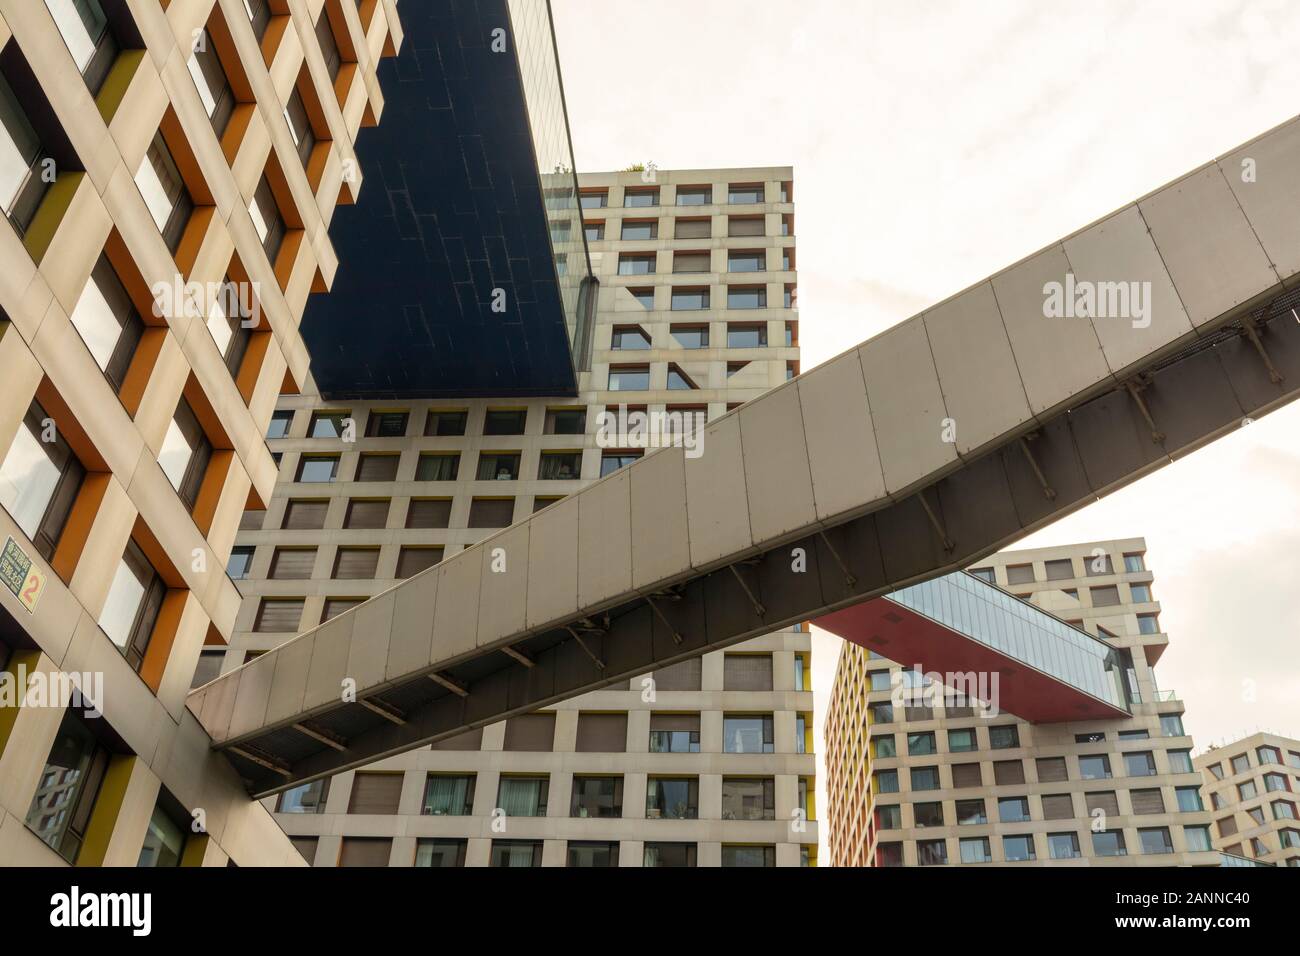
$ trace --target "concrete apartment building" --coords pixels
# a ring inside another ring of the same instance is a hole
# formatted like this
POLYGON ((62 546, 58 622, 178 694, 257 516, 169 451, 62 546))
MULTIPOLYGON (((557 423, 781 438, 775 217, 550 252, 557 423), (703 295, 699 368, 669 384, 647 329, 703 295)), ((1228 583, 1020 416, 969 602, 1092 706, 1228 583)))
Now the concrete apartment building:
POLYGON ((0 853, 4 865, 301 865, 299 855, 185 705, 201 647, 224 644, 235 627, 241 595, 224 570, 244 510, 272 498, 277 471, 263 438, 279 394, 307 381, 308 355, 297 328, 310 293, 327 290, 339 265, 326 230, 338 204, 353 203, 362 184, 352 142, 383 110, 375 66, 402 42, 393 0, 0 0, 0 289, 0 374, 8 399, 0 418, 0 853))
MULTIPOLYGON (((247 514, 230 569, 246 597, 228 653, 215 649, 200 679, 231 669, 593 483, 625 481, 623 467, 643 455, 645 442, 602 424, 602 412, 687 415, 687 447, 704 432, 702 425, 797 374, 799 360, 791 169, 674 170, 581 175, 580 205, 592 272, 599 280, 588 369, 579 372, 576 395, 331 401, 310 390, 281 397, 269 437, 282 476, 266 510, 247 514)), ((314 865, 470 866, 795 866, 816 864, 810 636, 803 627, 787 629, 519 717, 269 798, 282 825, 314 865)))
POLYGON ((1262 865, 1300 867, 1300 817, 1296 808, 1300 797, 1300 741, 1265 732, 1259 732, 1227 744, 1214 746, 1193 759, 1193 764, 1203 777, 1202 796, 1214 819, 1211 833, 1214 847, 1235 859, 1228 862, 1250 861, 1262 865))
MULTIPOLYGON (((1032 722, 1004 713, 986 717, 967 700, 945 700, 939 707, 899 706, 893 688, 920 683, 902 677, 916 662, 895 662, 866 647, 846 641, 839 661, 825 725, 830 849, 832 865, 866 866, 1002 864, 1047 865, 1218 865, 1191 751, 1194 745, 1182 728, 1183 703, 1157 685, 1154 668, 1167 646, 1142 538, 998 553, 980 562, 970 572, 1111 645, 1122 660, 1131 716, 1104 720, 1032 722)), ((1004 673, 1003 688, 1017 676, 1004 673)))

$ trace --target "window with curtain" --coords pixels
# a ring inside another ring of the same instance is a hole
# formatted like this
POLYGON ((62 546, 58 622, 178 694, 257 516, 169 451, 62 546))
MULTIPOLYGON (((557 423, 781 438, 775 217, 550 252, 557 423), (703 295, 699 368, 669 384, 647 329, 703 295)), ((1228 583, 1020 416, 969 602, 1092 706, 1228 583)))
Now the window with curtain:
POLYGON ((537 867, 541 865, 542 841, 493 841, 491 855, 490 865, 494 867, 537 867))
POLYGON ((475 777, 467 775, 454 776, 431 774, 427 781, 422 814, 438 816, 467 816, 471 814, 474 794, 475 777))
POLYGON ((501 778, 499 787, 498 806, 507 816, 526 817, 546 817, 547 807, 548 777, 506 777, 501 778))

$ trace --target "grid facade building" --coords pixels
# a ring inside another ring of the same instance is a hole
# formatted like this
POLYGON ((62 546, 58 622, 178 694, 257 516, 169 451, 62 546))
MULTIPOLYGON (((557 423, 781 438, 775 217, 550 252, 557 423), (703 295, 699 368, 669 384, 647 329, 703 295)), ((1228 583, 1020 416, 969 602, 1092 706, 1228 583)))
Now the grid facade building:
POLYGON ((1300 867, 1300 816, 1296 807, 1300 800, 1300 741, 1262 731, 1228 744, 1214 747, 1194 758, 1193 764, 1203 777, 1202 796, 1213 817, 1212 837, 1215 848, 1236 858, 1280 866, 1300 867))
POLYGON ((0 734, 0 862, 9 865, 301 865, 301 859, 185 706, 201 647, 224 644, 234 628, 241 595, 224 570, 244 508, 271 498, 276 470, 263 436, 279 394, 306 381, 308 357, 297 329, 309 294, 327 290, 338 265, 326 230, 338 203, 352 203, 363 180, 352 147, 358 132, 383 111, 375 65, 402 41, 393 0, 3 0, 0 4, 0 311, 0 376, 8 399, 0 416, 0 734))
POLYGON ((929 699, 901 697, 896 688, 924 688, 912 662, 895 662, 850 642, 842 649, 826 717, 828 818, 831 865, 864 866, 1003 864, 1044 865, 1217 865, 1189 738, 1182 727, 1183 702, 1157 686, 1154 668, 1169 642, 1159 625, 1160 606, 1152 594, 1153 575, 1145 565, 1145 541, 1137 538, 998 553, 970 571, 1118 648, 1124 660, 1132 717, 1034 724, 1005 713, 986 713, 980 704, 935 691, 929 699))
MULTIPOLYGON (((703 424, 799 373, 791 169, 787 168, 671 171, 650 170, 580 176, 580 207, 593 270, 600 282, 589 357, 579 350, 579 392, 554 398, 330 402, 309 390, 281 397, 269 437, 281 474, 267 509, 247 512, 231 566, 245 597, 230 650, 212 652, 197 682, 231 669, 597 480, 613 495, 628 494, 622 466, 642 455, 664 423, 682 424, 688 449, 703 424)), ((806 865, 816 863, 810 637, 804 628, 776 632, 687 663, 285 793, 270 801, 281 824, 315 865, 701 865, 806 865)))

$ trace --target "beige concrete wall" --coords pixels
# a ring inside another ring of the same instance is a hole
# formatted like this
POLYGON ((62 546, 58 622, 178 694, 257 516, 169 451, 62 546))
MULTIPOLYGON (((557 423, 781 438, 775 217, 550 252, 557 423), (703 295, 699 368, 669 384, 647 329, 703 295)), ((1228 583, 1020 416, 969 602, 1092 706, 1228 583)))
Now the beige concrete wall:
POLYGON ((1203 777, 1202 792, 1204 801, 1213 818, 1211 832, 1215 849, 1265 865, 1300 867, 1300 741, 1266 732, 1259 732, 1231 742, 1213 746, 1194 758, 1193 764, 1203 777))
MULTIPOLYGON (((82 462, 104 481, 84 542, 61 574, 40 556, 8 514, 0 509, 0 540, 12 536, 46 576, 46 589, 32 612, 0 588, 2 610, 22 628, 21 650, 35 654, 39 669, 103 673, 105 735, 137 757, 107 840, 106 865, 135 865, 157 795, 164 788, 189 810, 204 810, 209 838, 206 863, 283 864, 302 862, 269 814, 247 799, 241 782, 184 704, 204 641, 232 633, 241 596, 223 569, 248 497, 270 498, 276 469, 262 436, 286 372, 305 381, 308 357, 297 330, 309 288, 332 278, 337 262, 326 231, 340 188, 359 189, 359 174, 344 184, 342 170, 356 167, 352 144, 365 112, 377 118, 383 109, 374 70, 396 17, 392 0, 368 6, 369 22, 362 25, 356 4, 333 1, 357 47, 359 61, 340 107, 325 72, 312 27, 326 0, 295 0, 259 46, 239 0, 195 0, 127 5, 146 48, 120 52, 121 97, 115 109, 93 98, 44 4, 2 0, 0 38, 20 50, 83 169, 62 169, 26 237, 0 222, 0 373, 9 400, 0 416, 0 450, 7 450, 37 389, 67 410, 54 424, 97 458, 82 462), (267 349, 243 368, 251 401, 246 400, 203 322, 178 312, 143 316, 155 343, 140 346, 121 394, 101 372, 70 319, 102 250, 115 242, 144 289, 178 280, 219 284, 237 262, 257 288, 267 349), (170 648, 145 681, 96 625, 125 546, 145 528, 171 569, 160 568, 179 609, 170 648), (182 391, 204 402, 232 455, 228 470, 212 488, 211 521, 201 526, 176 495, 156 459, 182 391), (160 125, 193 160, 178 160, 197 207, 175 259, 164 242, 133 179, 160 125), (194 31, 218 20, 228 25, 235 53, 222 63, 228 73, 246 75, 247 92, 221 142, 217 140, 185 64, 194 31), (310 183, 282 120, 285 99, 304 65, 328 126, 320 181, 310 183), (300 234, 288 236, 277 264, 266 260, 247 208, 265 169, 281 169, 300 234), (70 188, 71 201, 60 212, 50 202, 60 188, 70 188)), ((0 862, 61 863, 23 824, 63 711, 22 706, 0 751, 0 862)))

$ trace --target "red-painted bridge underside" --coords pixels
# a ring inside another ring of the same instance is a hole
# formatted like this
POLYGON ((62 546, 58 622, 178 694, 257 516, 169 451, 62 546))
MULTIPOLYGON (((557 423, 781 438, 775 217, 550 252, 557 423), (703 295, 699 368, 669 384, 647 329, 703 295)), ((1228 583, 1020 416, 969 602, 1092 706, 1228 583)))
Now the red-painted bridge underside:
POLYGON ((925 672, 999 674, 997 705, 998 709, 1029 721, 1043 723, 1128 717, 1125 711, 1080 690, 886 598, 878 598, 816 619, 813 624, 909 668, 918 665, 925 672))

